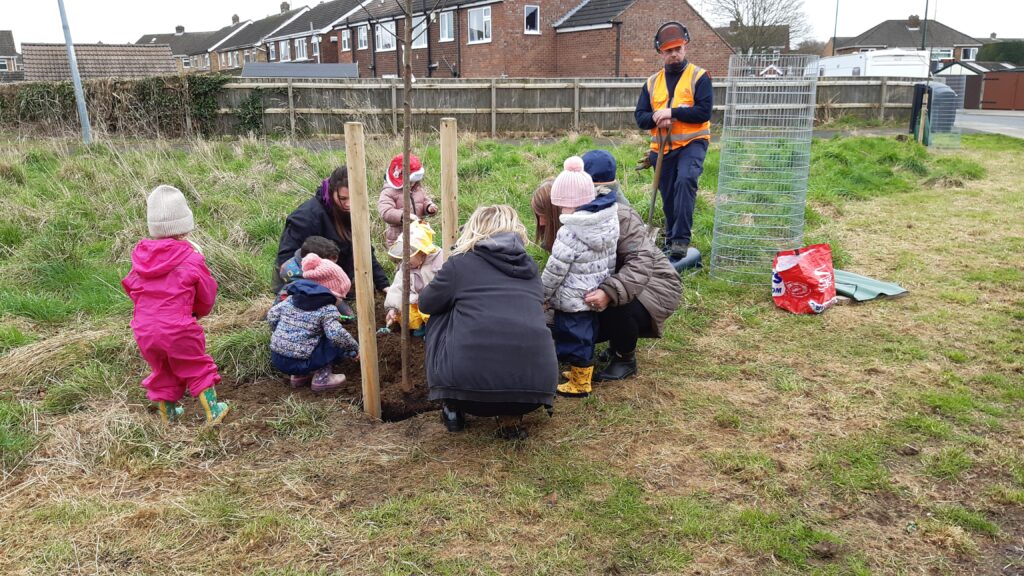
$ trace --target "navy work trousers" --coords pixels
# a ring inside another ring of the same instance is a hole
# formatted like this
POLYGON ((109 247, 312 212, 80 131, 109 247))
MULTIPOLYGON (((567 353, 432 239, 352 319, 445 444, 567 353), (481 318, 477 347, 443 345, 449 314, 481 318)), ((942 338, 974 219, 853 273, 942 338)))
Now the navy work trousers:
MULTIPOLYGON (((666 232, 666 246, 670 246, 674 243, 690 244, 693 218, 697 195, 699 177, 702 173, 708 146, 708 140, 696 140, 683 147, 665 154, 659 184, 665 218, 666 232)), ((650 152, 651 165, 656 166, 657 152, 650 152)))

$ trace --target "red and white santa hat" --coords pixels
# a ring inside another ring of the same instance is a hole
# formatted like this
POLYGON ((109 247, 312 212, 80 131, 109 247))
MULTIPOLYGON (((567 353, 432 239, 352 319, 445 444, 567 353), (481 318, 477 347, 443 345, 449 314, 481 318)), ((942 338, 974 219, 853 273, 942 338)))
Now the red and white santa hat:
MULTIPOLYGON (((385 180, 388 186, 398 189, 403 187, 403 178, 402 174, 404 157, 403 154, 397 154, 391 161, 385 175, 385 180)), ((414 184, 422 180, 424 176, 424 169, 419 158, 414 155, 410 155, 410 181, 414 184)))

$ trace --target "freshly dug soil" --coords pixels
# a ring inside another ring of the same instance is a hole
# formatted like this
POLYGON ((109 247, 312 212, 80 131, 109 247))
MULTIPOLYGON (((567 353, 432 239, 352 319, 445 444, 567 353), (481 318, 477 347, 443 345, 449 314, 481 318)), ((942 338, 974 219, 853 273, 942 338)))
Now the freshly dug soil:
MULTIPOLYGON (((425 344, 422 338, 410 337, 409 377, 413 390, 407 394, 401 390, 401 337, 397 330, 393 333, 377 335, 379 374, 382 417, 383 421, 399 421, 420 413, 440 409, 438 404, 427 400, 428 392, 425 371, 425 344)), ((234 400, 244 404, 263 405, 273 402, 292 394, 304 399, 327 398, 349 398, 355 403, 361 402, 361 370, 359 362, 345 361, 334 365, 334 372, 346 374, 346 382, 344 388, 315 394, 309 387, 294 389, 288 386, 288 377, 283 375, 279 378, 264 378, 253 381, 225 382, 218 386, 218 391, 228 401, 234 400)), ((384 326, 384 313, 382 302, 377 302, 376 327, 384 326)), ((358 339, 357 323, 353 321, 345 324, 345 328, 358 339)))

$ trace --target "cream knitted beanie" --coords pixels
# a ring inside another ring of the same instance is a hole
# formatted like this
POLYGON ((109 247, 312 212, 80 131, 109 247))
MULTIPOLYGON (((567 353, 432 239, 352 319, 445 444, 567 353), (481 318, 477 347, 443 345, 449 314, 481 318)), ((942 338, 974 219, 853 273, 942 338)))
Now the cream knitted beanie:
POLYGON ((151 192, 147 199, 147 220, 149 232, 152 238, 164 238, 176 236, 191 232, 194 228, 193 215, 182 192, 173 186, 165 185, 160 185, 151 192))

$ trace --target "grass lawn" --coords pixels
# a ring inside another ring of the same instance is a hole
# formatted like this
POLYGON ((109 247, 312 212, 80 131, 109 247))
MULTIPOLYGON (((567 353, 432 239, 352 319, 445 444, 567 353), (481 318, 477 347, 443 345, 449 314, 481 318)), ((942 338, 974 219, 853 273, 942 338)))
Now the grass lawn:
MULTIPOLYGON (((268 331, 258 319, 268 305, 269 270, 284 219, 343 158, 340 152, 311 152, 259 141, 200 143, 125 142, 81 148, 62 141, 3 141, 0 163, 0 573, 479 574, 998 574, 1024 571, 1024 193, 1024 141, 992 136, 965 136, 959 153, 929 153, 913 144, 884 138, 849 138, 814 142, 805 241, 830 241, 840 268, 900 283, 911 292, 902 299, 836 307, 820 317, 792 316, 773 308, 768 288, 737 287, 713 281, 703 272, 685 279, 685 300, 660 341, 641 341, 639 378, 601 386, 585 401, 557 400, 554 417, 530 415, 530 439, 514 444, 492 438, 494 422, 476 419, 463 434, 446 434, 435 412, 388 425, 370 421, 344 394, 318 399, 292 393, 282 384, 261 401, 236 402, 237 415, 217 431, 193 423, 165 427, 148 411, 138 380, 147 373, 127 328, 132 306, 119 288, 131 248, 145 232, 145 193, 161 182, 181 187, 191 201, 211 269, 221 285, 220 300, 207 325, 209 347, 230 383, 276 378, 268 366, 268 331)), ((478 203, 513 204, 532 228, 528 194, 541 178, 556 174, 564 157, 594 147, 585 135, 551 144, 506 144, 464 136, 460 141, 460 213, 464 219, 478 203)), ((628 196, 643 214, 650 174, 630 170, 644 143, 636 136, 613 147, 628 196)), ((695 226, 695 244, 709 256, 718 155, 715 147, 707 160, 695 226)), ((398 143, 383 139, 369 144, 370 177, 375 186, 398 143)), ((419 141, 432 190, 440 190, 437 140, 419 141)))

